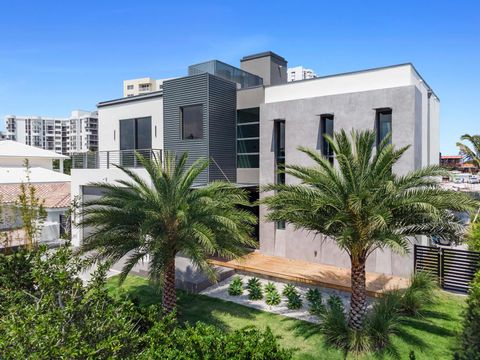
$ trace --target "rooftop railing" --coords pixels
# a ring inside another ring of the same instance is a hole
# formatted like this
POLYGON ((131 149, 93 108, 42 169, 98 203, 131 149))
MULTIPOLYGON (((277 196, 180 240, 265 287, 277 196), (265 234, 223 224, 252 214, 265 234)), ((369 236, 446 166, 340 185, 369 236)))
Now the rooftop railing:
POLYGON ((133 149, 131 150, 124 150, 102 151, 92 152, 76 153, 72 154, 72 168, 77 169, 104 169, 113 168, 117 165, 130 168, 139 168, 143 167, 135 155, 136 152, 148 159, 161 158, 162 154, 162 150, 158 149, 133 149))

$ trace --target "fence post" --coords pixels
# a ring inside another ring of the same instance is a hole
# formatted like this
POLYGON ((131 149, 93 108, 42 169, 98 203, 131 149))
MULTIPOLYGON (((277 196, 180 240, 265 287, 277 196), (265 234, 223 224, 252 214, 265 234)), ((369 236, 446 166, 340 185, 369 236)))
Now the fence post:
POLYGON ((439 248, 438 255, 438 272, 439 284, 442 289, 443 287, 443 248, 439 248))
POLYGON ((110 161, 109 162, 110 153, 108 150, 106 154, 107 154, 107 166, 106 164, 107 169, 109 169, 109 165, 110 161))
POLYGON ((416 273, 417 267, 417 244, 414 244, 414 273, 416 273))

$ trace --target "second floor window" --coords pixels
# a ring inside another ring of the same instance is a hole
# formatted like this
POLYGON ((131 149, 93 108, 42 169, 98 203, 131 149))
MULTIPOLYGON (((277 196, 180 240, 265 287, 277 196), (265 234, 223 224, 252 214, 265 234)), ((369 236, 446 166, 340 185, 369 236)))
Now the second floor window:
POLYGON ((275 133, 275 157, 277 178, 276 179, 276 183, 281 184, 285 184, 285 173, 279 173, 279 169, 280 170, 284 169, 285 163, 285 120, 275 120, 275 125, 274 129, 275 133))
POLYGON ((151 117, 143 117, 145 118, 128 119, 124 120, 120 120, 120 150, 147 149, 151 149, 152 144, 151 125, 151 117))
POLYGON ((377 142, 377 146, 382 142, 385 137, 392 132, 392 109, 382 109, 377 111, 376 116, 376 124, 377 142))
POLYGON ((180 108, 181 116, 181 121, 182 139, 186 139, 190 140, 197 139, 203 139, 203 105, 199 105, 187 106, 180 108))
POLYGON ((134 89, 134 85, 127 85, 127 90, 133 90, 134 89))

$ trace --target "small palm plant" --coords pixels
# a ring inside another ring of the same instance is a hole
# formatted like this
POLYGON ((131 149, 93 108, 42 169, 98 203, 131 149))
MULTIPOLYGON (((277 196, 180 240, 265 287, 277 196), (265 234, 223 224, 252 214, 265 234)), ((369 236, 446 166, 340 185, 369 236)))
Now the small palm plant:
POLYGON ((282 292, 283 296, 288 297, 293 293, 297 292, 296 291, 296 289, 294 285, 290 284, 286 284, 284 287, 282 292))
POLYGON ((281 298, 279 293, 274 283, 270 282, 265 285, 265 301, 267 305, 274 306, 279 305, 281 301, 281 298))
POLYGON ((237 296, 242 295, 243 291, 243 283, 242 279, 238 276, 236 276, 229 285, 228 290, 229 295, 233 296, 237 296))
POLYGON ((470 161, 475 165, 480 168, 480 135, 472 135, 466 134, 461 137, 461 141, 468 141, 471 143, 471 147, 461 142, 457 142, 456 144, 459 148, 461 153, 464 157, 466 161, 470 161))
POLYGON ((312 288, 307 291, 306 296, 305 296, 309 304, 309 310, 312 315, 316 315, 318 316, 322 314, 325 310, 325 306, 322 301, 322 296, 320 292, 317 288, 312 288))
POLYGON ((249 205, 247 193, 233 184, 222 182, 213 182, 199 188, 192 189, 197 177, 209 167, 209 161, 204 159, 197 160, 191 166, 187 166, 188 155, 185 153, 177 159, 173 154, 166 153, 164 160, 160 158, 148 159, 136 153, 137 160, 145 169, 148 175, 145 179, 133 171, 121 166, 117 167, 127 176, 129 180, 118 180, 114 183, 103 182, 90 184, 103 190, 103 194, 100 198, 82 203, 80 226, 92 228, 92 232, 85 238, 80 251, 84 253, 94 252, 93 260, 116 262, 125 257, 125 264, 119 277, 122 283, 134 266, 141 261, 148 261, 150 280, 156 285, 162 285, 162 305, 167 314, 176 308, 176 296, 175 257, 180 252, 190 258, 193 264, 214 280, 218 276, 208 260, 213 255, 233 259, 245 253, 247 247, 254 247, 255 243, 250 236, 256 221, 255 216, 241 208, 249 205))
POLYGON ((298 184, 273 184, 263 187, 263 191, 272 193, 260 200, 270 211, 266 218, 271 221, 283 221, 291 224, 298 229, 305 229, 317 234, 323 234, 333 239, 339 247, 349 255, 351 263, 351 285, 352 289, 348 322, 350 328, 361 331, 366 313, 366 261, 374 251, 388 248, 401 253, 409 251, 409 238, 416 235, 434 235, 449 241, 458 242, 464 232, 464 228, 452 212, 472 211, 477 205, 475 200, 463 193, 442 188, 437 179, 445 174, 445 170, 436 165, 415 170, 403 175, 397 175, 392 169, 410 147, 395 148, 390 142, 390 135, 376 146, 376 133, 372 131, 353 131, 349 137, 343 129, 333 137, 325 136, 338 164, 333 166, 329 160, 316 151, 302 147, 298 148, 313 161, 314 166, 286 165, 283 172, 298 180, 298 184))

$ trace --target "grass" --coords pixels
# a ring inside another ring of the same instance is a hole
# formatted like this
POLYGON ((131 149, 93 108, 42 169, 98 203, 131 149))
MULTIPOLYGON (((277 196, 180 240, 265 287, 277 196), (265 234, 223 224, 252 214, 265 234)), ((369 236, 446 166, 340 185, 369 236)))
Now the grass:
MULTIPOLYGON (((336 350, 325 348, 317 326, 310 323, 273 314, 242 306, 234 303, 199 295, 178 291, 179 316, 181 321, 193 323, 200 321, 218 326, 226 331, 237 329, 250 325, 255 325, 262 328, 269 326, 276 335, 280 336, 282 345, 286 347, 297 348, 295 359, 309 360, 318 359, 343 359, 342 353, 336 350)), ((438 298, 435 304, 429 305, 423 317, 406 319, 395 336, 393 341, 401 359, 407 359, 411 349, 415 352, 416 359, 446 359, 451 360, 458 345, 458 335, 461 329, 462 320, 461 315, 464 305, 464 297, 438 292, 438 298)), ((149 284, 146 279, 135 276, 128 276, 122 287, 118 287, 118 279, 114 277, 109 279, 107 285, 111 293, 116 296, 121 296, 126 293, 139 299, 140 303, 146 306, 160 302, 161 298, 149 284)), ((379 359, 373 355, 364 359, 379 359)), ((391 358, 385 355, 385 359, 391 358)))

